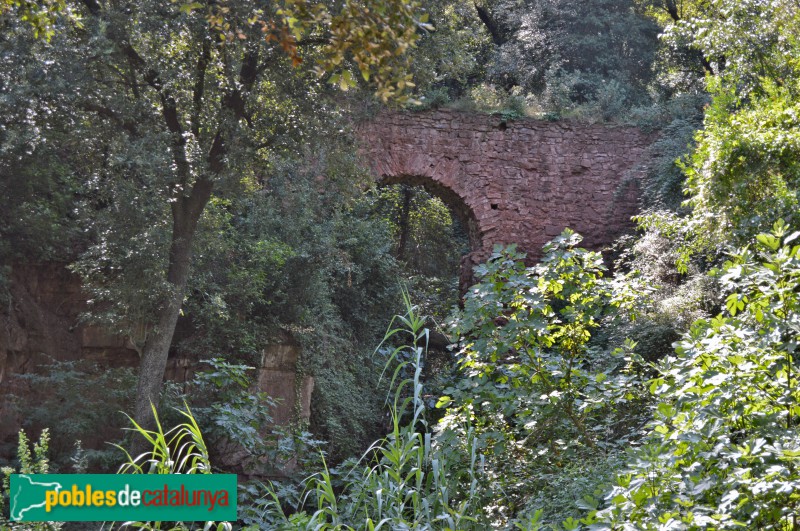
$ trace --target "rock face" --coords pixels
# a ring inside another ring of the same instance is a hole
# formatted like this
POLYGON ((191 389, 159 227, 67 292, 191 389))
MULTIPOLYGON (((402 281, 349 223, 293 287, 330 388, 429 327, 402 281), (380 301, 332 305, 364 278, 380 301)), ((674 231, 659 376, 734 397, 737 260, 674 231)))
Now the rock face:
POLYGON ((357 135, 361 141, 361 151, 379 182, 422 185, 449 205, 469 230, 472 252, 464 261, 464 267, 486 260, 495 243, 508 244, 515 243, 535 261, 539 256, 543 245, 568 227, 584 236, 583 246, 596 250, 633 226, 629 218, 637 212, 639 164, 654 138, 637 128, 524 119, 509 121, 497 116, 468 114, 450 111, 429 111, 410 113, 384 113, 357 126, 357 135))
POLYGON ((298 378, 297 369, 297 364, 301 351, 298 345, 288 342, 267 346, 262 353, 262 362, 258 374, 258 387, 278 402, 273 415, 273 419, 276 424, 285 425, 298 418, 304 421, 308 421, 310 417, 311 396, 314 386, 314 378, 306 375, 298 378))
POLYGON ((81 341, 82 331, 78 324, 78 317, 87 302, 81 293, 79 280, 61 265, 55 264, 13 266, 9 286, 11 301, 2 313, 2 325, 0 329, 0 363, 0 383, 2 383, 7 372, 25 372, 28 366, 49 361, 62 361, 79 359, 81 355, 81 341))
MULTIPOLYGON (((13 393, 27 403, 36 404, 55 390, 40 389, 15 379, 13 375, 41 372, 41 366, 64 361, 89 360, 101 367, 138 367, 139 357, 133 346, 126 338, 107 333, 100 328, 81 322, 81 314, 87 309, 87 295, 81 291, 80 278, 69 272, 64 264, 16 264, 12 267, 9 282, 10 300, 0 308, 0 444, 14 439, 22 421, 10 405, 7 394, 13 393)), ((185 360, 169 359, 166 377, 180 381, 184 375, 185 360)))
MULTIPOLYGON (((63 264, 15 264, 12 268, 9 282, 11 301, 6 307, 0 309, 0 386, 13 373, 26 373, 41 365, 60 361, 89 360, 103 366, 121 366, 138 367, 139 356, 133 344, 124 337, 108 333, 101 328, 81 321, 81 314, 87 309, 87 295, 82 292, 80 278, 69 272, 63 264)), ((167 378, 182 381, 192 376, 186 372, 186 360, 170 358, 167 368, 167 378)))
MULTIPOLYGON (((0 444, 14 440, 22 421, 11 406, 7 394, 12 393, 33 405, 51 390, 42 390, 14 380, 13 375, 40 372, 40 366, 62 361, 89 360, 103 367, 138 367, 139 356, 133 345, 126 338, 105 332, 101 328, 83 323, 80 318, 87 305, 87 295, 82 292, 79 278, 67 270, 63 264, 17 264, 10 270, 10 303, 0 309, 0 444)), ((265 347, 262 357, 262 366, 258 368, 256 387, 278 401, 272 416, 277 424, 286 424, 296 419, 307 420, 310 416, 310 401, 314 383, 312 376, 297 378, 295 367, 301 348, 293 344, 276 344, 265 347)), ((178 382, 190 381, 198 368, 196 359, 170 355, 164 378, 178 382)))

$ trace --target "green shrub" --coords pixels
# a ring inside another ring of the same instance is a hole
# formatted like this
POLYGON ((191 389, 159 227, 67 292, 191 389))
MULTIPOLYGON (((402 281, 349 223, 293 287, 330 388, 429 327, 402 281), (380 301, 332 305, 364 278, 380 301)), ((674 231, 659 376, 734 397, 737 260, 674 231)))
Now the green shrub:
POLYGON ((419 104, 410 108, 413 110, 419 110, 419 111, 439 108, 446 105, 451 102, 448 90, 442 86, 438 88, 433 88, 425 92, 420 98, 419 104))
POLYGON ((3 506, 10 493, 10 474, 47 474, 50 470, 50 463, 48 457, 50 435, 48 430, 44 429, 41 433, 38 442, 34 443, 32 453, 28 438, 23 430, 20 430, 18 438, 17 458, 19 462, 19 468, 16 472, 12 467, 3 467, 0 471, 2 475, 2 490, 0 490, 0 531, 55 531, 61 529, 63 523, 53 522, 41 522, 19 523, 6 520, 3 506))
POLYGON ((387 367, 399 360, 392 373, 392 386, 395 390, 391 407, 392 429, 386 437, 374 443, 345 476, 339 488, 335 486, 335 474, 327 467, 303 482, 302 494, 294 507, 284 510, 283 501, 277 486, 271 483, 260 506, 260 526, 272 529, 417 529, 439 530, 454 529, 485 529, 486 523, 480 516, 477 492, 480 461, 475 446, 466 441, 472 447, 472 460, 467 466, 451 462, 444 448, 436 444, 427 428, 421 378, 422 364, 428 332, 424 327, 425 320, 407 303, 407 315, 398 317, 398 326, 389 330, 383 340, 404 339, 404 343, 389 353, 387 367), (399 374, 411 372, 410 378, 399 381, 399 374))
MULTIPOLYGON (((620 348, 606 350, 590 342, 605 317, 630 311, 638 296, 630 287, 637 285, 603 277, 602 255, 576 247, 581 237, 568 230, 543 248, 545 253, 539 265, 527 268, 514 248, 497 248, 487 263, 475 269, 480 280, 466 295, 463 309, 455 314, 453 331, 460 337, 460 373, 439 403, 448 408, 437 428, 437 441, 456 450, 472 436, 485 456, 485 473, 481 478, 487 515, 499 524, 510 522, 522 509, 533 511, 538 525, 561 521, 561 511, 536 512, 534 503, 545 502, 546 492, 560 475, 578 477, 589 472, 598 455, 614 454, 635 438, 646 395, 641 376, 642 361, 629 341, 620 348)), ((559 502, 546 501, 549 508, 574 505, 570 493, 563 491, 559 502)))
POLYGON ((276 159, 269 173, 268 193, 257 193, 241 201, 210 204, 198 245, 193 289, 185 308, 195 331, 189 338, 176 338, 177 350, 192 353, 224 353, 228 363, 253 366, 260 362, 263 346, 287 340, 287 335, 302 348, 297 365, 298 378, 313 374, 314 382, 310 428, 316 438, 329 440, 329 457, 336 462, 362 450, 380 433, 380 398, 373 387, 381 368, 369 360, 372 347, 383 332, 382 326, 400 303, 396 280, 397 266, 391 254, 391 241, 385 225, 374 218, 372 204, 356 181, 367 183, 368 178, 344 146, 327 145, 313 151, 315 163, 301 165, 289 160, 276 159))
POLYGON ((53 470, 60 471, 70 467, 76 439, 84 442, 88 469, 107 472, 116 466, 114 453, 105 441, 120 441, 126 418, 119 411, 130 410, 136 385, 135 374, 131 368, 104 368, 87 361, 68 361, 52 363, 41 367, 39 372, 13 375, 12 391, 26 387, 36 393, 36 400, 32 400, 21 393, 11 396, 12 404, 22 420, 22 428, 39 431, 47 427, 51 435, 50 454, 53 470))
POLYGON ((526 117, 531 114, 527 100, 519 90, 506 91, 490 83, 482 83, 472 87, 466 96, 453 102, 450 106, 457 111, 497 114, 506 120, 512 120, 526 117))
POLYGON ((237 462, 234 470, 256 476, 279 475, 291 472, 298 474, 305 473, 307 467, 317 465, 323 442, 315 439, 301 426, 275 426, 272 415, 277 402, 262 391, 253 391, 253 379, 249 373, 254 368, 230 363, 218 357, 207 361, 208 369, 197 373, 192 383, 190 395, 194 404, 194 414, 209 444, 209 453, 219 461, 232 454, 237 462))
POLYGON ((646 444, 632 454, 626 471, 617 477, 617 485, 606 495, 606 507, 585 519, 596 529, 670 529, 685 528, 736 529, 796 529, 800 501, 800 396, 796 355, 800 337, 800 293, 800 246, 795 244, 800 232, 789 233, 786 225, 780 220, 770 233, 759 234, 753 248, 739 251, 722 268, 720 280, 726 294, 724 315, 696 321, 677 346, 676 355, 664 361, 660 377, 652 382, 651 390, 657 398, 646 444))

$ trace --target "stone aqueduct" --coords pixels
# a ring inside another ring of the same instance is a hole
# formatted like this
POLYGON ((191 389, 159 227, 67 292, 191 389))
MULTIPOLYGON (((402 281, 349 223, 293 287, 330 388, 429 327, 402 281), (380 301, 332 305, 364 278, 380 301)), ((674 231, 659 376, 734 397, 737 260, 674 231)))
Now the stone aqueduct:
POLYGON ((357 135, 361 141, 362 152, 380 182, 422 185, 445 202, 469 228, 472 251, 463 262, 467 274, 471 265, 486 259, 495 243, 516 243, 535 261, 543 245, 568 227, 583 235, 585 247, 598 249, 632 226, 630 219, 637 209, 637 181, 645 151, 654 139, 637 128, 534 120, 505 120, 498 116, 468 114, 449 111, 411 113, 385 113, 357 127, 357 135))
MULTIPOLYGON (((470 265, 487 257, 494 243, 516 243, 535 260, 543 244, 569 226, 584 235, 586 247, 598 248, 631 225, 629 219, 636 209, 636 172, 652 138, 635 128, 528 120, 506 121, 499 117, 437 111, 418 113, 385 113, 357 127, 363 154, 380 182, 421 184, 443 199, 469 228, 472 250, 462 263, 462 273, 471 273, 470 265)), ((0 394, 7 390, 35 399, 37 391, 24 382, 9 377, 15 373, 34 372, 39 364, 88 358, 105 366, 138 366, 138 354, 125 338, 108 334, 96 327, 79 322, 79 316, 87 304, 78 279, 60 265, 13 268, 10 288, 14 304, 0 310, 0 394)), ((310 413, 313 377, 295 378, 295 364, 300 348, 289 340, 285 344, 266 346, 258 374, 258 387, 282 401, 274 418, 286 422, 297 412, 306 419, 310 413)), ((20 421, 0 396, 0 441, 13 437, 20 421)), ((191 359, 170 358, 166 377, 179 381, 191 378, 195 365, 191 359)))

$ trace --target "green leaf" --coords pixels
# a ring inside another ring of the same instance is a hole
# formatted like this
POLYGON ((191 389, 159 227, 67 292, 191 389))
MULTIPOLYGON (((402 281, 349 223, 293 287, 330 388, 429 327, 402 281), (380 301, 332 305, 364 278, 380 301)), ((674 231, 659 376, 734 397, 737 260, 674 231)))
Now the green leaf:
POLYGON ((675 407, 670 404, 662 402, 658 404, 657 409, 664 417, 670 418, 674 416, 676 412, 675 407))
POLYGON ((766 233, 758 234, 756 238, 759 243, 773 251, 777 250, 780 246, 780 240, 771 234, 766 233))
POLYGON ((352 76, 349 70, 344 70, 340 76, 338 83, 339 87, 342 91, 346 91, 355 85, 354 80, 353 82, 352 76))
POLYGON ((448 406, 452 401, 451 397, 447 396, 442 396, 436 403, 435 407, 438 408, 444 408, 448 406))
POLYGON ((182 4, 179 9, 182 12, 189 14, 193 11, 197 9, 203 8, 203 4, 196 2, 191 2, 193 3, 182 4))

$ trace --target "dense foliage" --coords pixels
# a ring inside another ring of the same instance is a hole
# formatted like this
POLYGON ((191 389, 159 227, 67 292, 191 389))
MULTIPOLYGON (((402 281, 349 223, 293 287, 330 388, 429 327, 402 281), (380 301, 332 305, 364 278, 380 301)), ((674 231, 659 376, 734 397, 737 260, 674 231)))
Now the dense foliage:
POLYGON ((3 308, 16 304, 4 283, 13 264, 57 260, 81 276, 90 299, 83 318, 127 338, 143 361, 139 372, 68 362, 12 377, 8 390, 41 389, 39 403, 11 402, 27 433, 44 432, 32 454, 24 431, 17 450, 0 455, 22 471, 111 470, 127 459, 127 471, 176 471, 170 442, 191 441, 186 474, 232 469, 268 482, 242 482, 239 527, 251 529, 799 529, 800 495, 798 362, 800 291, 800 8, 795 0, 525 0, 330 2, 97 2, 0 0, 0 272, 3 308), (544 247, 540 262, 531 266, 515 247, 500 247, 475 270, 475 285, 459 293, 456 277, 462 255, 474 244, 444 198, 404 185, 374 189, 350 137, 350 119, 375 109, 358 88, 413 108, 450 107, 505 116, 627 122, 653 131, 655 140, 642 167, 640 233, 622 238, 606 253, 587 251, 569 228, 544 247), (265 345, 287 343, 300 352, 295 380, 315 378, 310 420, 286 426, 272 425, 275 402, 253 384, 265 345), (193 358, 202 369, 182 386, 161 386, 169 355, 193 358), (122 440, 120 409, 131 412, 144 439, 122 440), (378 344, 386 322, 399 306, 405 282, 405 310, 378 344), (89 435, 118 443, 133 454, 99 449, 89 435), (142 441, 149 442, 149 457, 137 457, 142 441))
MULTIPOLYGON (((556 472, 572 463, 592 461, 598 453, 612 454, 629 443, 632 434, 627 431, 638 419, 635 413, 644 393, 637 377, 641 362, 628 343, 610 351, 593 340, 605 315, 613 311, 630 312, 635 298, 629 284, 604 278, 601 254, 577 248, 580 237, 568 230, 545 247, 540 265, 526 268, 515 249, 498 249, 485 265, 476 269, 480 281, 467 293, 464 308, 453 316, 453 331, 461 340, 458 355, 460 372, 437 405, 448 408, 437 429, 439 444, 456 447, 470 433, 485 456, 485 486, 491 493, 487 501, 498 520, 508 519, 525 506, 529 495, 546 490, 556 472)), ((610 320, 604 326, 611 327, 617 324, 610 320)))
POLYGON ((676 354, 665 359, 650 387, 657 401, 645 444, 634 453, 628 471, 617 479, 617 486, 607 495, 611 505, 597 514, 613 528, 654 529, 677 527, 728 529, 793 529, 796 525, 800 479, 797 416, 800 411, 800 395, 797 388, 798 295, 796 289, 800 275, 800 246, 792 244, 800 233, 789 233, 781 220, 771 233, 760 234, 753 249, 745 248, 734 255, 720 271, 722 287, 727 294, 725 315, 696 321, 676 346, 676 354))
POLYGON ((458 277, 461 259, 471 248, 465 225, 443 200, 422 188, 405 185, 382 186, 372 197, 375 216, 383 221, 389 229, 391 238, 396 244, 392 252, 402 269, 403 279, 420 311, 442 324, 451 308, 459 299, 458 277))

